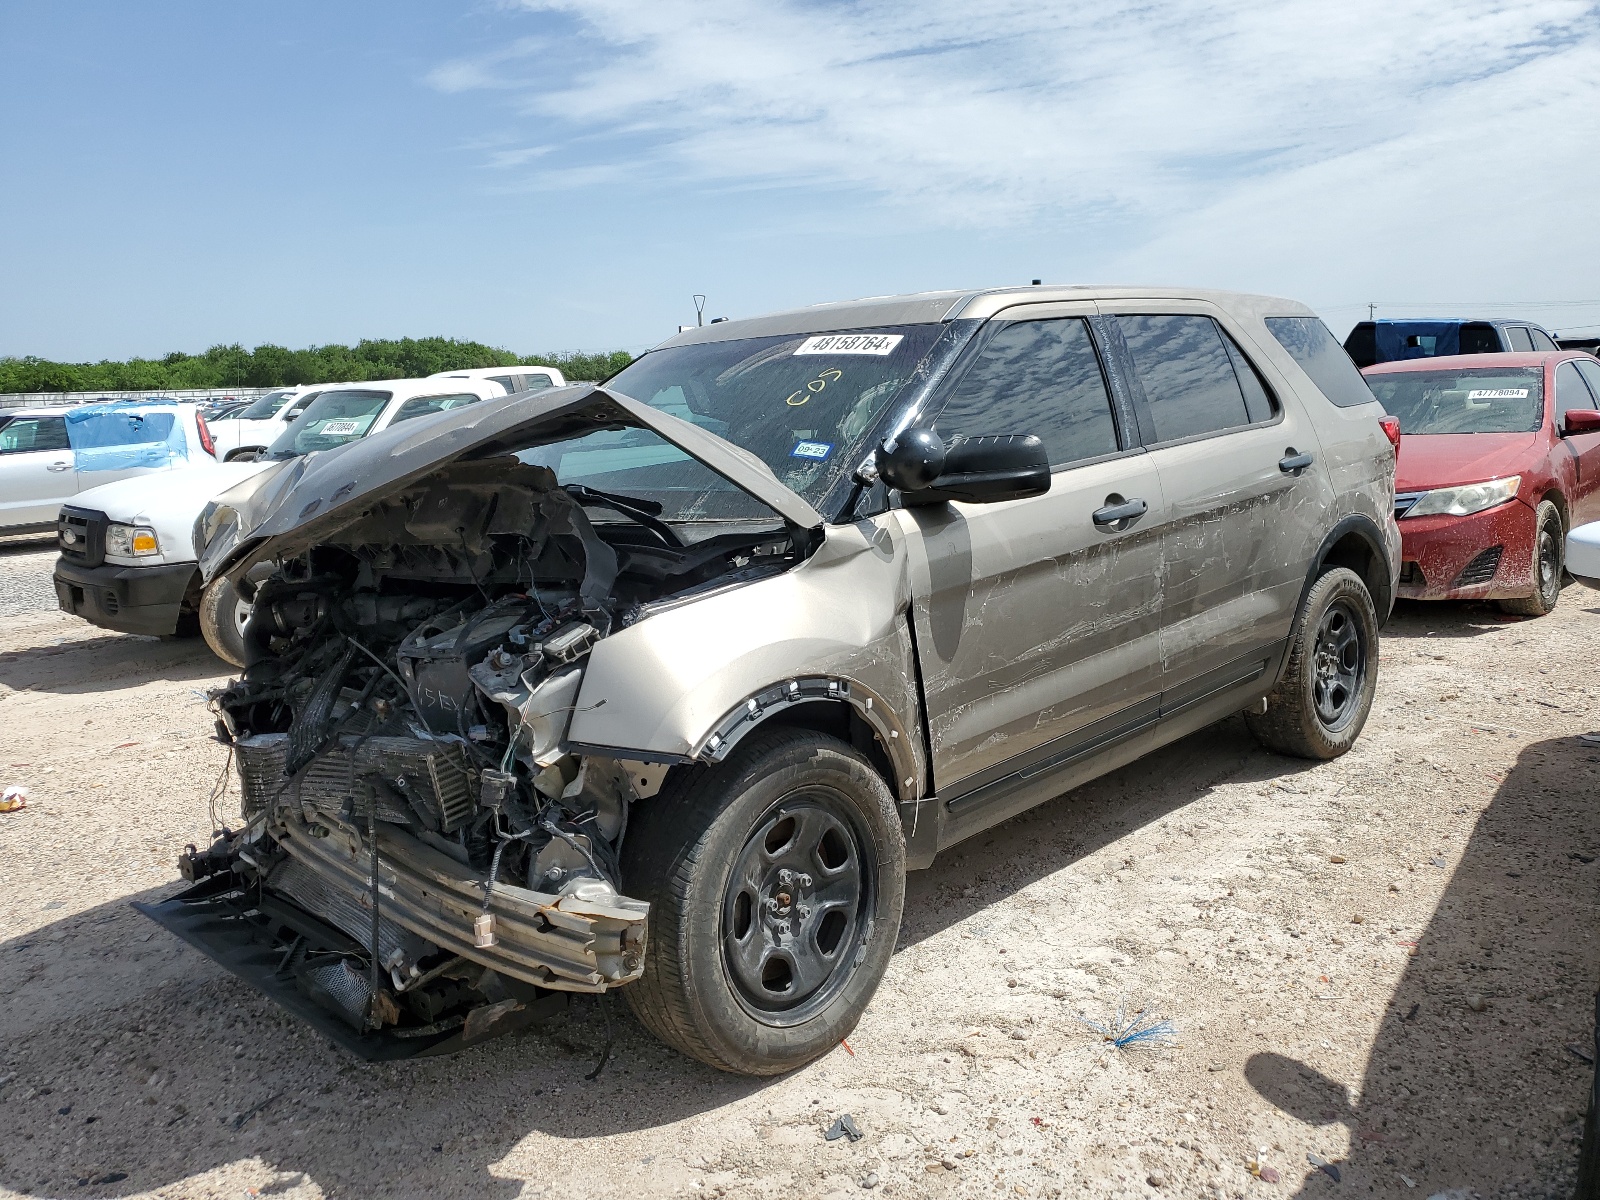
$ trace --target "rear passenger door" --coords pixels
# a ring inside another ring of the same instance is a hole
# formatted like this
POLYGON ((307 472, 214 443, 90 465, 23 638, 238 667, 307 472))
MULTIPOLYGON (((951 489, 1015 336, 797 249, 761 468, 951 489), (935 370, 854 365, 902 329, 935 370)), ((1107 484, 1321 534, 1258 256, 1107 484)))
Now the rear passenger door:
POLYGON ((1209 305, 1168 301, 1117 305, 1116 326, 1130 364, 1130 382, 1147 446, 1169 509, 1162 554, 1160 645, 1163 675, 1163 716, 1266 673, 1289 634, 1310 563, 1319 546, 1333 499, 1315 430, 1284 388, 1273 388, 1242 346, 1243 335, 1209 305))
POLYGON ((1114 401, 1091 304, 1032 305, 1002 312, 980 331, 968 365, 934 407, 940 437, 1033 433, 1043 439, 1052 463, 1051 487, 1045 495, 998 503, 909 507, 898 511, 913 559, 913 612, 931 736, 935 785, 957 823, 984 823, 984 789, 1000 780, 1085 755, 1155 721, 1160 687, 1158 578, 1164 505, 1156 472, 1137 442, 1130 409, 1114 401))

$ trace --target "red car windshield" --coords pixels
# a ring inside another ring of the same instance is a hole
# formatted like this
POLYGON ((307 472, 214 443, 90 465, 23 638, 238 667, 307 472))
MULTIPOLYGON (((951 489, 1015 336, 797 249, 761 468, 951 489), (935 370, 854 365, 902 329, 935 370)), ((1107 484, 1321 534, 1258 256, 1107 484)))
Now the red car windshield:
POLYGON ((1399 418, 1403 434, 1508 433, 1536 431, 1541 425, 1543 413, 1543 368, 1520 369, 1407 371, 1366 375, 1366 382, 1388 413, 1399 418))

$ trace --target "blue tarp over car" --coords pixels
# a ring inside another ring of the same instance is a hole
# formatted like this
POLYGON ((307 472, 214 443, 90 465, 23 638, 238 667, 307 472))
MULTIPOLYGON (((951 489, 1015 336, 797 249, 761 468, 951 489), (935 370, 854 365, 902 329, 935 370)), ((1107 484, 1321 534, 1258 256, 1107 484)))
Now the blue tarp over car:
POLYGON ((188 462, 188 442, 175 401, 152 400, 80 406, 65 413, 67 433, 78 471, 117 471, 141 468, 163 468, 188 462))

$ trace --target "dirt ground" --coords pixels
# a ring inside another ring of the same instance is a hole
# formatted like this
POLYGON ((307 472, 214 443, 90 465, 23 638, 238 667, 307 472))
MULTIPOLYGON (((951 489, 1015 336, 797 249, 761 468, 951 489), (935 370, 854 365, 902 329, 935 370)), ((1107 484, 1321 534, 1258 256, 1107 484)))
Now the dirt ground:
POLYGON ((372 1067, 350 1059, 127 906, 172 890, 178 850, 208 834, 207 798, 225 761, 200 694, 225 676, 202 644, 110 635, 51 610, 48 545, 0 547, 0 782, 28 785, 31 803, 0 823, 0 1196, 786 1197, 885 1196, 1566 1196, 1591 1068, 1584 1061, 1600 968, 1597 914, 1600 747, 1577 736, 1600 726, 1600 594, 1574 585, 1551 617, 1520 622, 1481 605, 1404 606, 1385 632, 1377 707, 1354 753, 1318 766, 1261 752, 1236 718, 995 829, 911 878, 900 952, 850 1045, 783 1079, 756 1082, 722 1075, 655 1044, 616 1002, 582 1001, 544 1029, 448 1058, 372 1067), (1118 1050, 1089 1026, 1138 1010, 1171 1022, 1171 1042, 1118 1050), (864 1138, 825 1141, 824 1130, 850 1112, 864 1138), (590 1082, 610 1019, 616 1039, 609 1065, 590 1082))

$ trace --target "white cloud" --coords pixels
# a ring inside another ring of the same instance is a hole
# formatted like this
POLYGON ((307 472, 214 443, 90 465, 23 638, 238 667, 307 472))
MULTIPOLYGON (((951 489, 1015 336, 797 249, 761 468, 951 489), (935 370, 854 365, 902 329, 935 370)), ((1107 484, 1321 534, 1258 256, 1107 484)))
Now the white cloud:
MULTIPOLYGON (((1334 5, 1316 2, 1045 5, 1017 0, 866 0, 852 4, 805 4, 777 0, 522 0, 525 8, 565 14, 605 53, 562 85, 527 83, 529 112, 593 133, 624 135, 638 169, 664 169, 708 181, 767 181, 865 189, 894 201, 941 208, 941 222, 1033 217, 1047 212, 1183 212, 1227 181, 1273 175, 1394 139, 1459 95, 1494 98, 1493 81, 1526 63, 1560 53, 1595 26, 1595 8, 1577 0, 1466 0, 1449 8, 1366 0, 1334 5)), ((1590 83, 1583 102, 1600 106, 1600 84, 1590 83)))
MULTIPOLYGON (((536 73, 512 82, 524 115, 557 150, 530 164, 525 186, 553 187, 620 181, 847 192, 885 209, 905 227, 953 230, 984 227, 1120 247, 1093 259, 1120 274, 1217 280, 1223 263, 1243 286, 1305 278, 1312 293, 1355 300, 1374 285, 1373 255, 1412 294, 1397 271, 1456 257, 1456 287, 1479 287, 1471 262, 1505 268, 1508 246, 1527 247, 1556 223, 1595 246, 1591 198, 1600 188, 1600 169, 1585 148, 1600 144, 1600 7, 1583 0, 1461 0, 1449 6, 1392 0, 1214 0, 1041 4, 1034 0, 834 0, 520 0, 521 7, 571 25, 577 36, 546 48, 536 73)), ((468 86, 480 64, 454 63, 436 85, 468 86)), ((501 87, 517 65, 503 60, 480 68, 501 87)))

